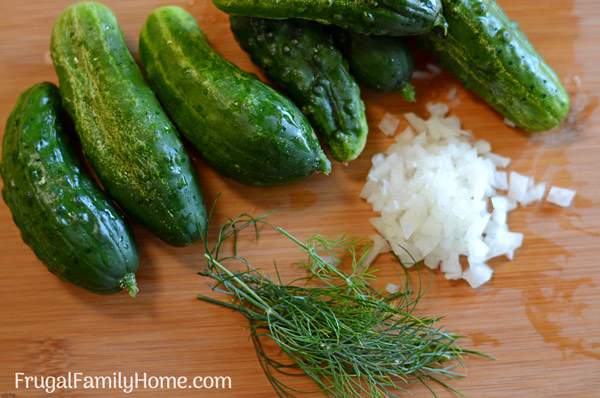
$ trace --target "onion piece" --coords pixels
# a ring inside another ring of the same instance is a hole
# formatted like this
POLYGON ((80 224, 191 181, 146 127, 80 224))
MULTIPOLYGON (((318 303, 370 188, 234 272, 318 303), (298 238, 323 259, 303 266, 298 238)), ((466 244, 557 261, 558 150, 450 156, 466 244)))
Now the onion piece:
POLYGON ((424 120, 417 116, 416 114, 412 113, 403 114, 413 129, 418 133, 426 131, 427 127, 424 120))
POLYGON ((458 90, 456 86, 452 86, 448 92, 447 95, 447 99, 452 102, 458 99, 458 90))
POLYGON ((546 191, 546 183, 539 183, 529 189, 526 195, 525 201, 522 203, 526 206, 533 203, 540 202, 543 200, 544 195, 546 191))
POLYGON ((385 113, 378 126, 381 131, 387 136, 393 136, 398 128, 400 123, 400 119, 393 115, 389 113, 385 113))
POLYGON ((492 153, 486 155, 486 157, 492 161, 497 167, 504 168, 508 167, 511 161, 511 159, 506 157, 500 156, 496 154, 492 153))
MULTIPOLYGON (((445 116, 448 112, 449 108, 447 104, 437 103, 433 103, 429 102, 426 104, 426 108, 431 115, 441 117, 445 116)), ((431 119, 428 121, 440 121, 437 119, 431 119)))
POLYGON ((389 293, 392 294, 398 293, 400 290, 400 286, 391 283, 387 284, 387 285, 385 290, 389 293))
POLYGON ((491 145, 488 141, 482 140, 477 140, 475 143, 475 147, 479 155, 490 153, 491 149, 491 145))
POLYGON ((441 68, 434 64, 430 63, 426 64, 426 66, 429 72, 430 72, 434 75, 438 75, 442 73, 442 72, 441 68))
POLYGON ((416 80, 429 80, 433 78, 434 76, 432 73, 420 70, 415 70, 412 75, 412 78, 416 80))
POLYGON ((564 188, 556 187, 557 186, 552 186, 547 196, 546 201, 561 207, 569 207, 571 206, 576 194, 576 191, 564 188))
POLYGON ((510 174, 510 178, 508 196, 512 199, 522 204, 526 202, 528 190, 533 183, 533 182, 531 177, 522 175, 519 173, 512 171, 510 174))
POLYGON ((495 171, 492 183, 492 187, 498 189, 506 191, 509 189, 508 178, 508 173, 500 171, 495 171))
POLYGON ((463 273, 462 278, 466 280, 472 288, 478 288, 482 285, 489 281, 492 277, 493 271, 489 266, 484 263, 472 263, 467 271, 463 273))
POLYGON ((381 254, 390 251, 391 249, 387 241, 379 235, 375 234, 370 237, 373 243, 370 250, 364 258, 362 264, 363 267, 369 267, 376 258, 381 254))

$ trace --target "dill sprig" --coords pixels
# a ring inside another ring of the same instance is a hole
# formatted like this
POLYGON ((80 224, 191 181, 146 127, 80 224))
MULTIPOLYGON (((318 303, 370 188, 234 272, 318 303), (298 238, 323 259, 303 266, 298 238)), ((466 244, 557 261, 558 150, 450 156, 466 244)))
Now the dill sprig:
POLYGON ((250 324, 251 337, 263 370, 279 397, 292 398, 299 392, 285 382, 289 376, 305 375, 311 378, 325 394, 338 398, 372 397, 379 398, 395 396, 410 382, 420 382, 435 396, 431 384, 438 384, 460 396, 445 380, 462 376, 454 369, 466 355, 484 356, 477 352, 461 348, 457 343, 460 336, 447 332, 436 325, 440 319, 414 315, 414 309, 421 296, 420 289, 414 290, 408 275, 402 290, 395 294, 381 295, 368 284, 374 275, 361 264, 370 247, 364 241, 345 238, 330 240, 316 236, 304 242, 283 229, 271 226, 263 217, 255 218, 247 214, 243 214, 220 226, 215 243, 211 248, 205 238, 207 266, 200 274, 214 280, 213 290, 230 296, 230 300, 224 301, 203 295, 197 296, 201 300, 237 311, 246 317, 250 324), (304 265, 309 275, 285 284, 277 273, 277 279, 273 280, 255 269, 246 258, 238 254, 237 241, 240 233, 250 227, 258 239, 260 226, 273 228, 308 255, 304 265), (286 363, 273 349, 266 347, 271 339, 289 359, 286 363), (350 271, 344 272, 340 263, 342 258, 349 258, 350 271), (232 243, 232 254, 224 254, 224 244, 232 243), (232 270, 232 262, 236 264, 242 270, 232 270))

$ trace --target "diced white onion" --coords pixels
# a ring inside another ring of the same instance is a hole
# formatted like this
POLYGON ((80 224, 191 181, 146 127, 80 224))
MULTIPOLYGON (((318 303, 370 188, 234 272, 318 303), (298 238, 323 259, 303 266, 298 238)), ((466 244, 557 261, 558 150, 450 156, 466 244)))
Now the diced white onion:
POLYGON ((462 277, 468 282, 470 286, 474 288, 478 288, 482 285, 489 281, 492 277, 493 271, 489 266, 484 263, 471 263, 468 270, 463 273, 462 277))
POLYGON ((564 188, 556 187, 557 186, 552 186, 547 196, 546 201, 561 207, 570 207, 573 201, 576 194, 576 191, 564 188))
MULTIPOLYGON (((410 125, 385 152, 373 156, 371 169, 361 195, 380 216, 369 219, 381 237, 375 237, 373 248, 366 259, 368 264, 382 251, 392 250, 407 268, 421 261, 431 269, 439 268, 447 279, 464 279, 475 289, 491 279, 493 271, 485 262, 501 255, 512 260, 517 249, 523 245, 524 234, 508 230, 507 214, 516 208, 517 204, 526 205, 542 200, 547 187, 545 183, 536 184, 533 178, 513 171, 509 173, 497 169, 507 167, 511 160, 493 153, 489 142, 481 140, 474 142, 469 131, 462 130, 460 120, 454 116, 448 116, 448 105, 428 103, 426 107, 431 116, 424 120, 412 112, 404 115, 410 125), (499 194, 497 190, 507 192, 506 196, 499 194), (463 271, 463 263, 468 268, 463 271), (390 246, 383 243, 384 238, 390 246)), ((555 187, 551 187, 547 200, 560 206, 571 206, 576 191, 555 187)), ((394 120, 394 126, 385 129, 396 132, 399 121, 394 120)))
POLYGON ((528 189, 533 185, 532 177, 522 175, 519 173, 512 171, 510 174, 510 178, 508 196, 512 199, 522 204, 526 202, 528 189))
POLYGON ((385 113, 384 117, 382 119, 379 124, 379 129, 387 136, 393 136, 398 128, 400 121, 397 117, 389 113, 385 113))
POLYGON ((416 80, 428 80, 433 78, 434 76, 432 73, 420 70, 415 70, 412 75, 412 78, 416 80))
POLYGON ((365 267, 369 267, 374 260, 382 253, 390 251, 390 247, 387 241, 379 235, 375 234, 370 237, 373 243, 370 250, 365 257, 362 264, 365 267))
POLYGON ((438 75, 441 74, 442 70, 437 65, 430 63, 426 64, 426 66, 429 72, 430 72, 434 75, 438 75))
POLYGON ((477 149, 477 153, 481 155, 489 153, 491 150, 491 145, 488 141, 482 140, 477 140, 475 143, 475 148, 477 149))
POLYGON ((493 178, 492 185, 493 188, 502 190, 507 191, 509 187, 508 182, 508 174, 505 172, 499 171, 495 171, 494 174, 493 178))
MULTIPOLYGON (((428 103, 426 107, 431 117, 424 120, 412 112, 404 115, 410 125, 385 152, 375 155, 361 195, 379 215, 369 221, 379 234, 389 242, 389 246, 407 268, 422 260, 431 269, 440 268, 447 279, 465 279, 473 286, 479 286, 489 280, 493 272, 484 262, 496 256, 512 257, 516 249, 522 244, 523 236, 508 230, 507 213, 516 207, 517 200, 524 202, 539 194, 539 189, 526 177, 519 175, 512 176, 510 185, 506 172, 499 172, 496 167, 507 167, 511 159, 491 153, 491 144, 482 140, 473 143, 470 133, 462 129, 460 120, 454 116, 448 116, 448 105, 428 103), (468 259, 469 269, 463 273, 461 257, 468 259), (510 197, 497 195, 496 189, 512 192, 510 197), (490 198, 493 206, 492 212, 488 211, 490 198)), ((384 247, 374 239, 374 246, 367 259, 369 264, 384 247)))
MULTIPOLYGON (((426 107, 429 113, 433 116, 443 117, 444 116, 448 113, 449 109, 448 105, 447 104, 439 103, 432 103, 430 102, 426 104, 426 107)), ((430 121, 439 121, 436 119, 430 119, 430 121)))
POLYGON ((424 132, 427 128, 427 126, 424 120, 418 117, 416 114, 412 113, 403 114, 413 129, 418 133, 424 132))
POLYGON ((486 157, 492 161, 497 167, 504 168, 508 167, 511 161, 511 159, 506 157, 500 156, 496 154, 492 153, 486 155, 486 157))
POLYGON ((391 294, 394 294, 399 292, 400 288, 401 287, 395 284, 389 283, 386 287, 386 291, 391 294))
POLYGON ((511 203, 507 197, 496 196, 491 198, 492 206, 493 206, 492 219, 495 222, 500 225, 505 225, 507 222, 507 216, 508 212, 515 208, 514 202, 511 203))
POLYGON ((450 101, 454 101, 458 98, 457 93, 457 88, 456 86, 452 86, 449 91, 447 95, 447 99, 450 101))
POLYGON ((533 186, 527 191, 525 201, 523 204, 527 206, 533 203, 539 202, 543 200, 544 195, 546 191, 546 184, 544 183, 540 183, 538 184, 533 186))

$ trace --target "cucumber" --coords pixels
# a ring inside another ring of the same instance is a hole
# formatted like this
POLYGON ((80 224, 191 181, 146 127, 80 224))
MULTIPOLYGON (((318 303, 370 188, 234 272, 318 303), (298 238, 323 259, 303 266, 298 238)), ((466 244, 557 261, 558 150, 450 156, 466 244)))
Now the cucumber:
POLYGON ((380 36, 368 36, 345 31, 338 31, 335 35, 349 63, 352 73, 358 81, 375 90, 387 92, 399 92, 407 101, 415 102, 415 90, 410 82, 414 69, 414 63, 410 51, 401 39, 397 38, 380 36))
POLYGON ((154 94, 146 82, 128 50, 121 31, 113 14, 106 6, 92 2, 82 2, 69 7, 57 18, 52 35, 52 57, 58 76, 65 107, 74 120, 84 151, 109 194, 135 219, 144 225, 164 241, 177 246, 183 246, 200 239, 206 225, 206 213, 194 170, 176 129, 163 110, 154 94))
POLYGON ((444 26, 445 24, 441 11, 441 0, 283 0, 213 0, 214 4, 227 14, 275 19, 306 19, 329 25, 335 25, 359 33, 370 35, 382 35, 397 36, 420 35, 428 32, 436 26, 444 26))
POLYGON ((248 17, 231 16, 231 27, 241 47, 249 53, 256 64, 263 69, 270 79, 282 86, 307 117, 325 142, 329 145, 333 158, 340 162, 348 162, 358 157, 365 147, 368 131, 364 104, 360 97, 360 89, 353 78, 341 53, 334 45, 332 36, 319 24, 298 20, 272 20, 248 17))
POLYGON ((162 102, 182 133, 189 139, 207 161, 221 173, 244 183, 254 185, 278 185, 302 179, 316 172, 330 173, 330 163, 320 147, 314 132, 303 114, 286 98, 260 81, 254 76, 244 72, 221 57, 212 49, 193 17, 179 7, 165 7, 155 10, 148 18, 140 35, 140 55, 150 81, 162 102))
POLYGON ((3 196, 25 241, 50 271, 64 280, 97 293, 114 293, 125 287, 133 297, 138 291, 134 274, 138 267, 138 257, 134 241, 123 219, 104 194, 84 171, 70 144, 68 133, 70 124, 62 107, 58 89, 50 83, 41 83, 31 87, 20 96, 18 102, 8 119, 3 138, 2 165, 0 170, 4 181, 3 196))
POLYGON ((559 125, 567 115, 570 105, 569 97, 557 76, 550 66, 546 64, 514 22, 510 21, 498 4, 492 0, 443 0, 444 14, 448 22, 448 30, 447 35, 440 31, 426 35, 423 41, 425 45, 439 60, 445 68, 460 78, 464 85, 482 98, 492 107, 521 129, 532 132, 549 130, 559 125))

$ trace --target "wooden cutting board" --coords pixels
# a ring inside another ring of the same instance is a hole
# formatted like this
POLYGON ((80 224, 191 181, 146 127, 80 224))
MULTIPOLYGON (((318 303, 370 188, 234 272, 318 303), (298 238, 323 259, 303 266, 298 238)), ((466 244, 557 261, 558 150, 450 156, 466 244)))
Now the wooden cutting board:
MULTIPOLYGON (((493 355, 496 361, 467 360, 468 377, 453 384, 471 397, 501 398, 564 397, 600 397, 600 113, 596 107, 600 90, 600 5, 597 0, 501 0, 508 14, 517 20, 530 39, 579 99, 587 97, 589 104, 572 131, 535 140, 502 124, 502 118, 462 88, 455 79, 445 74, 428 81, 416 81, 419 100, 414 106, 404 103, 399 96, 364 91, 372 133, 364 155, 349 166, 336 165, 331 176, 317 176, 305 182, 281 188, 263 189, 246 187, 220 177, 198 158, 197 165, 208 204, 221 192, 214 221, 220 223, 244 210, 258 214, 268 210, 277 210, 270 220, 305 238, 316 232, 328 235, 346 233, 363 236, 373 233, 368 221, 372 211, 358 196, 370 165, 371 156, 393 142, 376 128, 385 111, 398 115, 411 110, 424 115, 426 101, 446 101, 448 90, 457 86, 459 102, 451 109, 478 138, 489 140, 498 154, 513 157, 513 169, 556 185, 578 190, 574 208, 561 209, 545 204, 515 211, 510 218, 511 229, 526 233, 525 243, 513 262, 494 260, 494 281, 475 291, 462 282, 448 282, 438 272, 425 272, 429 290, 419 309, 420 313, 445 315, 444 325, 466 336, 463 343, 493 355), (575 75, 583 81, 581 90, 572 82, 575 75)), ((60 375, 72 370, 91 375, 142 372, 158 376, 231 376, 232 390, 137 390, 135 397, 275 397, 256 359, 244 319, 235 313, 196 301, 195 294, 208 292, 208 281, 195 274, 203 265, 201 244, 182 249, 168 247, 140 227, 134 229, 141 253, 140 294, 135 300, 124 295, 98 296, 59 281, 49 273, 22 241, 5 204, 0 209, 0 398, 44 396, 40 391, 15 389, 15 371, 33 375, 60 375)), ((47 52, 53 20, 69 1, 45 0, 31 1, 3 0, 0 6, 0 121, 3 126, 19 93, 33 83, 44 80, 57 81, 47 52)), ((245 70, 258 72, 230 34, 226 16, 214 8, 209 0, 174 1, 195 15, 214 46, 222 55, 245 70)), ((275 234, 266 233, 258 246, 248 246, 248 252, 266 270, 275 257, 285 278, 300 274, 291 262, 299 258, 275 234)), ((138 30, 151 9, 168 3, 160 0, 107 1, 118 16, 132 50, 136 52, 138 30)), ((380 271, 379 286, 402 280, 398 264, 385 255, 375 265, 380 271)), ((117 391, 85 391, 81 389, 55 392, 56 397, 100 397, 125 395, 117 391)), ((409 388, 414 397, 429 397, 422 387, 409 388)), ((302 386, 314 389, 309 381, 302 386)))

